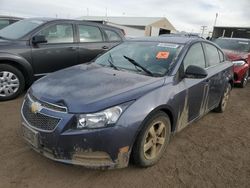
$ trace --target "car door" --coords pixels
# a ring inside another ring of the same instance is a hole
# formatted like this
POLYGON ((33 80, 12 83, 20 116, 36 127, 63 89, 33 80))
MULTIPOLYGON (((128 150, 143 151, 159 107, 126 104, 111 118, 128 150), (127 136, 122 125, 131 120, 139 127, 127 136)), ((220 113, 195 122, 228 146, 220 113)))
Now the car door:
MULTIPOLYGON (((179 94, 180 98, 177 100, 182 101, 183 104, 180 106, 183 106, 181 111, 179 115, 179 120, 183 114, 184 112, 186 117, 186 118, 185 122, 181 122, 179 126, 184 126, 177 129, 181 129, 188 123, 205 113, 207 108, 206 106, 207 102, 208 91, 209 83, 206 78, 197 79, 184 77, 185 76, 181 76, 182 78, 180 82, 178 83, 177 88, 181 89, 182 90, 179 94)), ((206 65, 206 63, 203 48, 200 42, 193 44, 189 49, 185 57, 184 58, 181 66, 179 72, 180 75, 184 75, 186 70, 188 66, 193 65, 198 66, 205 69, 206 65)))
POLYGON ((111 48, 112 48, 117 45, 121 43, 122 41, 122 39, 119 34, 115 31, 110 29, 105 28, 101 29, 103 30, 106 38, 108 47, 111 48))
POLYGON ((102 32, 99 27, 95 26, 96 25, 87 24, 83 23, 85 24, 79 24, 77 25, 77 29, 79 45, 79 57, 80 63, 83 63, 88 62, 94 59, 98 55, 103 53, 108 50, 109 50, 109 46, 105 40, 104 36, 102 32))
POLYGON ((203 45, 205 50, 205 54, 207 62, 207 67, 206 69, 208 73, 209 81, 209 87, 208 104, 208 108, 211 109, 215 108, 218 104, 220 100, 224 87, 222 87, 224 83, 223 74, 223 72, 225 68, 223 63, 221 63, 220 57, 219 53, 218 48, 213 45, 209 43, 205 43, 204 41, 203 45))
POLYGON ((74 38, 74 31, 73 24, 69 23, 65 23, 59 22, 61 23, 56 23, 48 25, 42 28, 36 35, 44 35, 47 41, 46 43, 42 43, 34 45, 32 45, 32 54, 33 64, 35 68, 35 75, 45 74, 51 72, 71 66, 78 64, 78 46, 74 38))

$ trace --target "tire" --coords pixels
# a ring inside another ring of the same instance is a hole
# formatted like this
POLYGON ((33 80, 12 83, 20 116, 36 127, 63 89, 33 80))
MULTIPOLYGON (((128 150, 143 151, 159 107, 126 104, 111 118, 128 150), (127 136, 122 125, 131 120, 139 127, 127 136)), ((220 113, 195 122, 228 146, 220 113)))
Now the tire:
POLYGON ((248 70, 242 79, 240 85, 241 88, 245 88, 247 84, 248 80, 249 73, 248 70))
POLYGON ((16 68, 10 65, 6 64, 0 64, 0 101, 3 101, 10 100, 15 98, 23 92, 25 87, 25 82, 23 74, 16 68))
POLYGON ((171 125, 168 115, 163 112, 158 112, 147 119, 143 125, 143 127, 137 138, 132 151, 132 159, 135 164, 141 167, 148 167, 153 165, 157 163, 162 156, 164 152, 165 151, 170 139, 171 129, 171 125), (155 137, 152 135, 155 134, 155 137), (158 133, 156 132, 161 131, 158 133))
POLYGON ((223 96, 222 96, 219 104, 218 107, 217 107, 213 110, 216 112, 223 113, 225 111, 229 98, 232 87, 230 83, 228 83, 223 93, 223 96))

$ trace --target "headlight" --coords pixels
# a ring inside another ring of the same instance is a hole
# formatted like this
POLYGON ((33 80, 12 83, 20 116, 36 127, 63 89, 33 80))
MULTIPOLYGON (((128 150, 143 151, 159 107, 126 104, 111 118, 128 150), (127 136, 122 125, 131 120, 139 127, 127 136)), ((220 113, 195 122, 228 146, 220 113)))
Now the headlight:
POLYGON ((97 128, 106 127, 110 125, 115 124, 124 110, 127 108, 130 103, 130 102, 119 106, 115 106, 113 107, 97 113, 89 114, 83 114, 78 116, 78 118, 77 129, 92 128, 97 128))
POLYGON ((246 62, 242 60, 238 60, 240 61, 233 61, 234 66, 241 66, 245 64, 246 62))

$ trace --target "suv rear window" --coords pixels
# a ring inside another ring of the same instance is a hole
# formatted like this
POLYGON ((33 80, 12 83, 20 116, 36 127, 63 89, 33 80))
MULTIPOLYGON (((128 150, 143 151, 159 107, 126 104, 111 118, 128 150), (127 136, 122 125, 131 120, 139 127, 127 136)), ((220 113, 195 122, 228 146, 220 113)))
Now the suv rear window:
POLYGON ((98 27, 85 25, 78 25, 79 32, 80 42, 99 42, 103 41, 102 35, 100 29, 98 27))
POLYGON ((105 32, 107 36, 109 41, 121 41, 121 39, 119 35, 115 32, 110 30, 104 29, 105 32))

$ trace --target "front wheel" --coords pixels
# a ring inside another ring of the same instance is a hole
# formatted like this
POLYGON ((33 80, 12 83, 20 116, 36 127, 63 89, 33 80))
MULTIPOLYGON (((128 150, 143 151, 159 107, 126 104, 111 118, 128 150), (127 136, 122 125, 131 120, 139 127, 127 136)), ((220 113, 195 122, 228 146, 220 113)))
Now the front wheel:
POLYGON ((218 107, 213 110, 216 112, 217 112, 221 113, 225 111, 227 105, 229 100, 230 94, 232 87, 230 83, 228 83, 226 87, 220 102, 218 107))
POLYGON ((25 82, 24 78, 22 74, 19 70, 12 66, 5 64, 0 64, 0 101, 3 101, 13 99, 17 97, 18 95, 22 93, 25 87, 25 82))
POLYGON ((171 124, 169 119, 167 115, 163 112, 159 112, 157 113, 152 116, 144 123, 143 128, 138 137, 133 148, 132 155, 134 163, 142 167, 148 167, 153 165, 157 163, 158 161, 162 156, 169 142, 170 138, 171 128, 171 124))

